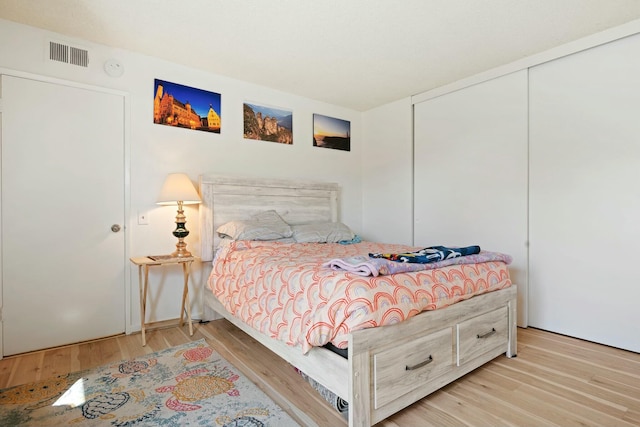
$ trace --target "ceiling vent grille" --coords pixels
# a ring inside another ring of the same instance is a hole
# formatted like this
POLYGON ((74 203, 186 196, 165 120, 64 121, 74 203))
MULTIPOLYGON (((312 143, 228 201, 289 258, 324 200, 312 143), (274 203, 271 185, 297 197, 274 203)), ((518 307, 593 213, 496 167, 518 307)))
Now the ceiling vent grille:
POLYGON ((70 64, 84 67, 88 67, 88 51, 84 49, 80 49, 75 47, 70 47, 70 64))
POLYGON ((49 45, 49 60, 66 63, 83 67, 88 67, 89 59, 88 50, 79 48, 56 42, 50 40, 49 45))
POLYGON ((67 63, 69 62, 69 46, 54 42, 49 42, 49 59, 55 61, 67 63))

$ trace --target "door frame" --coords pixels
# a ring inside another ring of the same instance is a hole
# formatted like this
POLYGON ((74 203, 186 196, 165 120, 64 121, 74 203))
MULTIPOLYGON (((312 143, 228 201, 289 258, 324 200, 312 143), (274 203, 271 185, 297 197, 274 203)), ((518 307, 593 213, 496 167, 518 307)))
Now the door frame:
MULTIPOLYGON (((131 202, 130 181, 131 177, 130 166, 131 162, 130 114, 130 102, 129 93, 99 86, 92 85, 41 75, 0 67, 0 75, 4 75, 44 82, 121 96, 124 102, 123 132, 124 150, 124 222, 124 256, 122 262, 124 272, 125 334, 133 333, 131 306, 131 270, 129 261, 130 255, 130 242, 133 223, 131 215, 131 202)), ((2 297, 3 291, 2 275, 0 273, 0 359, 3 359, 3 320, 2 313, 3 301, 2 297)), ((0 86, 0 130, 2 125, 3 104, 2 99, 2 90, 0 86)), ((2 200, 0 196, 0 221, 2 221, 2 200)), ((3 268, 1 255, 0 257, 0 272, 3 268)), ((0 228, 0 242, 2 239, 2 232, 0 228)), ((2 178, 0 174, 0 187, 2 178)), ((0 133, 0 145, 2 143, 0 133)))

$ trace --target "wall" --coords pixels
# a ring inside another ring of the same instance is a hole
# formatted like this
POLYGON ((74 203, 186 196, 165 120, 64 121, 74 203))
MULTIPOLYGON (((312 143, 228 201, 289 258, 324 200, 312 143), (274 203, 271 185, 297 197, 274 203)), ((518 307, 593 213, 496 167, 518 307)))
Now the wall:
POLYGON ((412 117, 413 113, 411 99, 406 98, 375 108, 364 113, 363 123, 365 147, 362 157, 362 180, 363 200, 362 219, 363 237, 368 240, 392 243, 413 244, 413 136, 412 132, 413 124, 412 117))
MULTIPOLYGON (((186 172, 196 184, 200 173, 232 174, 284 178, 295 178, 336 182, 342 186, 341 219, 352 227, 356 233, 362 234, 362 156, 363 148, 362 113, 183 66, 147 56, 71 38, 0 19, 0 68, 25 72, 123 91, 129 94, 129 113, 130 169, 129 255, 134 256, 172 252, 176 242, 172 234, 176 212, 175 207, 159 207, 155 203, 166 174, 172 172, 186 172), (222 132, 218 134, 175 128, 153 124, 154 78, 156 78, 222 94, 222 132), (243 100, 292 110, 294 115, 293 127, 294 141, 293 146, 243 139, 242 105, 243 100), (351 121, 351 152, 312 147, 312 113, 318 113, 351 121), (88 69, 49 61, 45 57, 50 39, 89 50, 90 63, 88 69), (111 58, 119 60, 124 68, 124 75, 118 78, 109 77, 103 70, 104 61, 111 58), (137 225, 137 213, 147 213, 149 225, 137 225)), ((162 286, 162 292, 149 310, 151 322, 177 318, 180 298, 180 269, 168 267, 163 271, 155 268, 150 279, 152 292, 169 280, 177 286, 162 286)), ((127 263, 130 278, 131 322, 128 329, 139 330, 137 274, 127 263)), ((192 232, 187 239, 191 252, 196 252, 199 240, 197 207, 187 206, 187 228, 192 232)), ((194 319, 201 314, 201 303, 193 300, 209 266, 200 266, 194 273, 191 292, 194 319)), ((87 113, 91 114, 91 106, 87 106, 87 113)))

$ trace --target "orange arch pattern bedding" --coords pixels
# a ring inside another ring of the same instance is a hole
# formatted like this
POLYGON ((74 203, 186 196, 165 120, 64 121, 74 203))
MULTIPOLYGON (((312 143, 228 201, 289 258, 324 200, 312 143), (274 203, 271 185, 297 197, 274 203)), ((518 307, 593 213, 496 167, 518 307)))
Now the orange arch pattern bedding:
POLYGON ((374 277, 365 277, 347 272, 333 270, 321 265, 329 260, 377 252, 398 253, 420 249, 409 246, 366 242, 350 245, 307 243, 291 243, 248 241, 233 241, 218 250, 208 282, 210 289, 229 312, 262 333, 292 345, 300 345, 305 353, 315 346, 321 346, 331 342, 339 348, 346 348, 349 333, 358 329, 398 323, 425 310, 434 310, 483 293, 508 287, 511 283, 507 266, 504 262, 495 261, 472 264, 454 265, 436 269, 374 277))

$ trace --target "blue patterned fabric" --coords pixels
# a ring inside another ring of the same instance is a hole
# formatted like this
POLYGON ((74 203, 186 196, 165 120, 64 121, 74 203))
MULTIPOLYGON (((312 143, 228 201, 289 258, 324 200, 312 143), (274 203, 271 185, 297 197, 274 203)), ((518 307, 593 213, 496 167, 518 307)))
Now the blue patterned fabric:
POLYGON ((354 235, 353 239, 349 240, 341 240, 337 242, 340 244, 344 245, 360 243, 363 241, 359 235, 354 235))
POLYGON ((480 251, 480 246, 472 246, 452 248, 441 246, 432 246, 417 251, 397 254, 370 253, 369 256, 373 258, 382 258, 405 263, 420 263, 424 264, 428 263, 432 263, 463 256, 478 254, 480 251))

